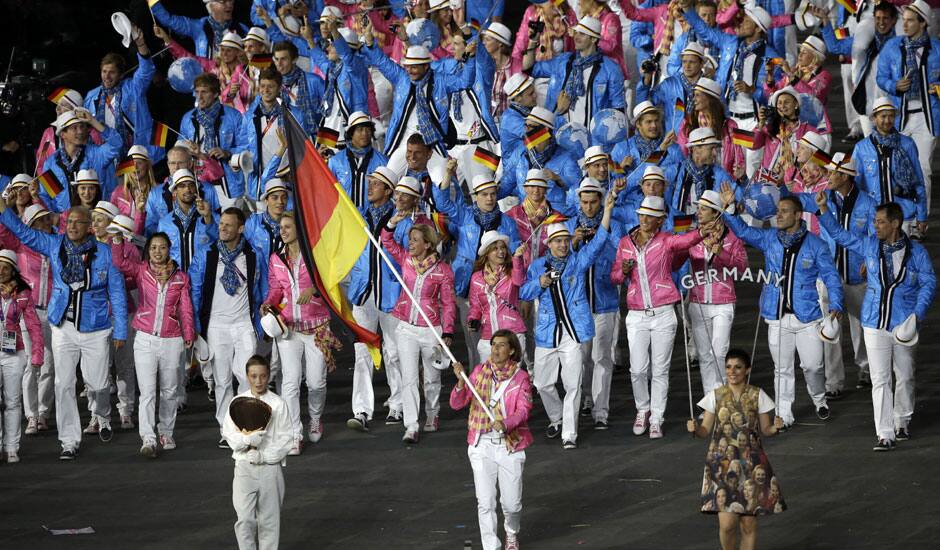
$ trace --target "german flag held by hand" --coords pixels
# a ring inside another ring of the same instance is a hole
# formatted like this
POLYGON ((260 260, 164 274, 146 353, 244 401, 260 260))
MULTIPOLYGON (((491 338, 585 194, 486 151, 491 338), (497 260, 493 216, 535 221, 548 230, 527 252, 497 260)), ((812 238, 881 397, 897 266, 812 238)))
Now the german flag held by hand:
POLYGON ((127 174, 133 173, 135 170, 135 162, 133 158, 129 158, 117 165, 115 173, 117 177, 121 177, 127 174))
POLYGON ((472 159, 477 163, 495 172, 500 162, 501 157, 483 147, 477 146, 472 159))
POLYGON ((826 167, 832 160, 830 156, 826 152, 817 149, 813 154, 810 160, 815 164, 822 167, 826 167))
POLYGON ((336 148, 339 137, 339 132, 327 127, 320 127, 316 136, 316 145, 331 148, 336 148))
POLYGON ((528 150, 530 150, 547 141, 551 138, 551 131, 547 128, 541 126, 528 131, 524 137, 524 142, 528 150))
POLYGON ((264 53, 260 53, 252 56, 249 61, 249 65, 256 68, 261 69, 266 68, 272 64, 273 60, 272 54, 264 53))
POLYGON ((732 142, 736 145, 738 145, 747 149, 753 149, 755 142, 755 134, 749 131, 740 129, 734 129, 732 132, 732 142))
POLYGON ((57 195, 63 191, 63 187, 56 175, 51 169, 42 174, 37 178, 40 184, 50 198, 54 199, 57 195))

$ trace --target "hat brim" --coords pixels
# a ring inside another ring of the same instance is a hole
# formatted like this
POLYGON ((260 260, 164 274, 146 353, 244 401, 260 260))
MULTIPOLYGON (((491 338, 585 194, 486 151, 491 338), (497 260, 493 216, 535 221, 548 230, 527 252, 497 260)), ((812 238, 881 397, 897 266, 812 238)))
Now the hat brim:
POLYGON ((636 210, 637 215, 644 215, 656 217, 665 218, 667 214, 663 211, 650 209, 645 207, 641 207, 636 210))
POLYGON ((493 244, 501 241, 505 243, 508 249, 510 241, 509 237, 505 235, 501 235, 493 241, 484 245, 482 243, 478 250, 478 256, 482 256, 487 248, 493 244))

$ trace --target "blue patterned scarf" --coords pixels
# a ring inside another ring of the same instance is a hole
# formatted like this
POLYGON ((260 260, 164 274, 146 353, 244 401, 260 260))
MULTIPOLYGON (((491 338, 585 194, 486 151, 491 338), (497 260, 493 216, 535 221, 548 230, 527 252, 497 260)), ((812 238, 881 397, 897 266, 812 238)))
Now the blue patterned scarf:
POLYGON ((432 114, 425 91, 428 81, 432 75, 432 71, 428 70, 422 78, 411 82, 412 90, 415 99, 414 106, 414 111, 417 118, 419 131, 423 138, 425 144, 432 145, 442 141, 443 137, 433 122, 432 114))
POLYGON ((368 209, 368 215, 372 223, 373 227, 383 219, 390 212, 394 209, 394 201, 388 200, 381 205, 376 206, 370 203, 368 209))
POLYGON ((579 209, 577 214, 578 226, 579 227, 595 230, 599 227, 602 217, 604 211, 600 210, 592 217, 588 217, 583 211, 579 209))
POLYGON ((660 143, 659 137, 648 140, 638 133, 634 136, 636 149, 639 157, 633 161, 637 164, 645 161, 658 147, 660 143))
POLYGON ((572 107, 578 99, 585 94, 585 85, 583 75, 584 70, 601 62, 601 53, 595 52, 587 56, 583 56, 579 53, 575 54, 575 58, 564 89, 570 100, 572 107))
POLYGON ((202 131, 202 139, 200 144, 203 151, 207 152, 212 149, 220 146, 217 125, 218 119, 222 111, 222 106, 219 101, 215 101, 209 108, 205 109, 195 108, 194 115, 202 131))
POLYGON ((549 252, 545 255, 546 259, 546 265, 551 269, 560 273, 563 273, 570 255, 569 254, 562 258, 558 258, 549 252))
POLYGON ((193 218, 197 215, 197 211, 194 206, 190 206, 189 212, 184 212, 180 207, 178 202, 174 202, 173 213, 176 218, 180 220, 184 228, 189 228, 192 222, 193 218))
POLYGON ((530 113, 533 107, 528 107, 514 101, 510 101, 510 107, 517 111, 521 114, 523 118, 527 117, 530 113))
POLYGON ((342 71, 343 65, 341 61, 334 62, 331 62, 326 76, 326 88, 322 105, 322 114, 327 115, 332 107, 336 92, 338 79, 342 71))
POLYGON ((484 232, 498 229, 501 219, 501 214, 499 208, 495 208, 489 212, 483 212, 478 205, 474 204, 471 208, 474 219, 484 232))
POLYGON ((881 242, 881 251, 884 258, 886 269, 887 272, 883 274, 885 279, 889 284, 893 283, 895 278, 894 261, 894 253, 903 250, 907 245, 907 240, 906 236, 902 234, 901 238, 897 242, 891 243, 884 241, 881 242))
POLYGON ((230 296, 235 296, 241 283, 242 277, 235 263, 236 257, 241 253, 245 243, 244 237, 241 237, 232 251, 221 241, 218 242, 219 260, 224 264, 224 270, 221 279, 225 292, 230 296))
POLYGON ((76 245, 70 239, 66 238, 63 242, 67 258, 61 277, 64 282, 69 285, 84 281, 86 268, 85 261, 85 255, 92 251, 95 247, 96 241, 91 238, 86 238, 83 242, 76 245))
POLYGON ((258 105, 259 113, 267 119, 274 117, 279 117, 282 113, 282 108, 280 103, 276 101, 274 102, 273 106, 269 109, 266 108, 264 102, 260 101, 258 105))
POLYGON ((351 145, 351 143, 347 141, 346 145, 346 149, 354 155, 359 158, 364 157, 372 148, 371 146, 367 146, 363 148, 359 148, 351 145))
POLYGON ((535 149, 527 149, 527 152, 536 168, 543 169, 553 157, 556 149, 556 143, 554 137, 552 137, 547 141, 548 145, 542 151, 538 151, 535 149))
POLYGON ((210 54, 206 57, 214 57, 211 53, 218 52, 222 40, 224 36, 229 30, 229 22, 223 23, 217 21, 212 17, 210 16, 206 18, 214 35, 212 37, 213 41, 210 48, 210 54))
POLYGON ((304 126, 308 132, 312 132, 316 125, 318 107, 310 96, 307 86, 305 75, 301 69, 295 66, 293 70, 283 76, 282 89, 281 96, 286 105, 296 105, 302 113, 304 126), (291 95, 291 91, 294 86, 297 86, 296 99, 292 99, 291 95))
POLYGON ((130 144, 133 140, 130 130, 124 120, 122 113, 122 106, 121 104, 122 98, 120 82, 112 88, 107 88, 102 85, 101 90, 97 98, 96 111, 95 117, 97 121, 106 126, 105 118, 109 103, 107 99, 111 98, 110 104, 113 108, 114 114, 114 129, 121 135, 123 143, 126 145, 130 144))
MULTIPOLYGON (((707 177, 711 169, 711 165, 704 165, 700 167, 695 164, 689 155, 684 162, 687 176, 691 179, 694 188, 694 197, 701 197, 703 192, 708 188, 708 181, 707 177)), ((680 205, 680 207, 684 207, 684 205, 680 205)))
MULTIPOLYGON (((737 74, 739 80, 743 80, 744 76, 743 74, 744 64, 747 57, 752 54, 756 55, 758 51, 764 48, 766 43, 764 39, 760 39, 748 44, 743 40, 739 40, 736 56, 734 59, 733 71, 737 74)), ((734 82, 730 80, 727 84, 731 99, 735 98, 738 94, 734 90, 733 86, 734 82)), ((755 65, 755 80, 757 76, 756 73, 759 66, 760 58, 755 65)))
MULTIPOLYGON (((461 91, 451 95, 452 118, 457 122, 462 122, 463 118, 462 112, 463 102, 463 97, 464 93, 470 93, 469 89, 461 91)), ((457 71, 462 72, 464 65, 462 62, 457 64, 457 71)))
MULTIPOLYGON (((908 100, 921 100, 920 79, 920 64, 919 59, 916 53, 918 49, 926 48, 929 44, 929 36, 925 32, 920 37, 912 40, 909 36, 904 38, 906 73, 911 75, 913 82, 909 90, 906 92, 908 100)), ((927 50, 923 50, 922 55, 926 54, 927 50)))
POLYGON ((271 237, 271 253, 275 253, 280 252, 283 248, 283 242, 280 235, 280 224, 266 211, 262 213, 262 222, 266 227, 268 232, 271 237))
POLYGON ((780 229, 777 230, 777 235, 778 239, 787 250, 800 241, 807 232, 806 222, 801 219, 799 228, 795 233, 790 233, 780 229))
MULTIPOLYGON (((891 156, 891 183, 894 194, 901 197, 912 198, 916 197, 915 187, 917 178, 913 163, 901 146, 901 134, 893 129, 887 136, 883 135, 876 131, 871 134, 873 140, 891 156)), ((887 201, 887 196, 882 198, 887 201)))

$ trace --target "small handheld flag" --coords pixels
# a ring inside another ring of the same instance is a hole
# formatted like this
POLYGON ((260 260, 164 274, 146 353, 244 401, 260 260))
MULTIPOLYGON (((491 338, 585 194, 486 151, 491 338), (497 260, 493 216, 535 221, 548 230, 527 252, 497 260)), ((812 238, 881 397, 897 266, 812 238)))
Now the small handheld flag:
POLYGON ((608 159, 608 170, 610 177, 623 177, 625 173, 624 168, 617 162, 612 159, 608 159))
POLYGON ((849 35, 849 30, 845 27, 840 27, 835 29, 834 30, 834 34, 837 39, 841 40, 847 38, 849 35))
POLYGON ((855 4, 852 0, 836 0, 837 3, 845 8, 846 11, 853 15, 857 14, 857 8, 855 4))
POLYGON ((811 161, 819 166, 824 167, 831 163, 832 159, 827 153, 821 150, 816 150, 811 157, 811 161))
POLYGON ((47 96, 48 100, 53 103, 57 104, 62 97, 68 92, 69 88, 65 87, 59 87, 54 90, 47 96))
POLYGON ((563 222, 567 220, 567 217, 560 213, 556 212, 546 217, 540 225, 542 226, 546 226, 550 224, 563 222))
POLYGON ((53 171, 49 170, 37 177, 40 184, 50 198, 54 198, 63 191, 63 186, 53 171))
POLYGON ((133 173, 135 170, 135 162, 133 158, 129 158, 119 164, 118 165, 115 173, 117 177, 121 177, 127 174, 133 173))
POLYGON ((547 141, 551 138, 551 133, 547 127, 538 127, 528 131, 524 137, 524 142, 528 150, 530 150, 547 141))
POLYGON ((475 32, 479 32, 481 28, 481 26, 480 22, 476 19, 471 19, 470 21, 470 25, 471 29, 475 32))
POLYGON ((677 97, 675 101, 675 111, 683 113, 686 111, 685 104, 682 98, 677 97))
POLYGON ((678 234, 688 232, 691 228, 693 224, 694 216, 690 215, 676 215, 673 219, 673 229, 674 233, 678 234))
POLYGON ((732 142, 736 145, 749 149, 753 149, 755 142, 755 134, 749 131, 740 129, 734 129, 732 132, 732 142))
POLYGON ((651 164, 659 165, 663 159, 665 155, 664 151, 660 149, 656 149, 648 155, 644 162, 651 164))
POLYGON ((166 147, 170 131, 169 126, 163 123, 155 121, 154 124, 151 144, 158 147, 164 148, 166 147))
POLYGON ((327 127, 320 127, 316 136, 316 145, 332 148, 335 148, 339 138, 339 132, 327 127))
POLYGON ((487 149, 477 146, 472 159, 479 164, 495 172, 500 162, 501 158, 487 149))
POLYGON ((148 6, 149 8, 153 8, 160 0, 148 0, 148 6))
POLYGON ((437 231, 442 235, 449 235, 449 232, 447 228, 447 217, 445 213, 439 212, 432 212, 432 220, 437 231))
POLYGON ((249 66, 257 68, 262 69, 266 68, 272 64, 273 60, 272 55, 267 53, 260 53, 252 56, 249 61, 249 66))

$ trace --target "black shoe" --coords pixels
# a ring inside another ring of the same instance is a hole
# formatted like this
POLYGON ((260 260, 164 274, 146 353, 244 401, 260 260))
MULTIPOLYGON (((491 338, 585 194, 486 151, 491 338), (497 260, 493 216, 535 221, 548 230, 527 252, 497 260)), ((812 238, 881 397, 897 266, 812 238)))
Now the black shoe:
POLYGON ((597 430, 608 430, 609 428, 609 424, 607 420, 596 420, 594 424, 594 429, 597 430))
POLYGON ((561 425, 549 425, 547 429, 545 434, 547 438, 552 439, 559 437, 561 432, 561 425))
POLYGON ((911 434, 907 428, 901 428, 896 431, 896 441, 906 441, 911 439, 911 434))
POLYGON ((824 396, 829 400, 837 400, 842 399, 844 393, 840 390, 836 390, 832 391, 827 391, 824 396))
POLYGON ((792 429, 793 424, 791 423, 785 423, 783 426, 778 429, 778 433, 784 433, 792 429))
POLYGON ((575 441, 565 440, 562 443, 562 445, 563 449, 568 450, 577 449, 577 444, 575 441))
POLYGON ((354 430, 362 432, 369 432, 367 416, 364 413, 357 414, 346 422, 347 427, 354 430))
POLYGON ((59 456, 59 460, 66 461, 70 461, 75 459, 77 455, 77 451, 73 449, 69 448, 63 448, 59 456))
POLYGON ((853 131, 841 138, 842 143, 852 144, 858 141, 863 138, 863 135, 857 132, 853 131))
POLYGON ((585 417, 590 417, 592 414, 592 407, 587 405, 584 405, 581 410, 580 412, 580 416, 585 417))
POLYGON ((880 452, 895 450, 896 444, 894 440, 879 439, 878 443, 873 447, 873 451, 880 452))
POLYGON ((402 413, 398 411, 391 410, 387 416, 385 422, 386 425, 393 425, 402 423, 402 413))
POLYGON ((224 438, 220 438, 217 445, 219 449, 231 449, 226 439, 224 438))
POLYGON ((872 384, 869 376, 863 376, 865 377, 860 376, 856 385, 856 389, 872 389, 872 384))
POLYGON ((214 385, 209 385, 207 391, 207 395, 208 401, 213 402, 215 402, 215 398, 214 385))
POLYGON ((111 441, 113 436, 113 432, 109 424, 102 426, 99 423, 99 430, 98 434, 101 441, 106 443, 111 441))
POLYGON ((816 413, 818 418, 824 421, 830 419, 830 411, 827 406, 824 406, 817 408, 816 413))

